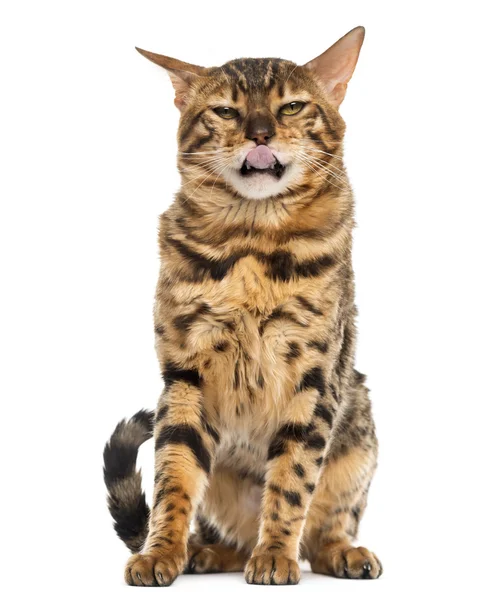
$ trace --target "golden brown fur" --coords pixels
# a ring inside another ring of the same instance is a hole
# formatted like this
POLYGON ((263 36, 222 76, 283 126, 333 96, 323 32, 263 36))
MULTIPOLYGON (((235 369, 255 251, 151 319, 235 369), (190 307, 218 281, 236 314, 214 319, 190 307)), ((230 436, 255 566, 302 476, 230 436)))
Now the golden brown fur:
POLYGON ((364 548, 352 548, 376 463, 377 444, 364 377, 353 369, 356 331, 352 261, 353 198, 342 160, 344 124, 338 110, 362 43, 363 31, 353 30, 325 54, 303 67, 279 59, 246 59, 233 61, 220 68, 205 69, 142 51, 147 57, 168 69, 177 92, 176 104, 182 112, 178 135, 182 186, 171 208, 161 216, 159 239, 161 266, 155 305, 156 348, 165 384, 154 418, 156 475, 153 505, 149 516, 140 490, 124 498, 125 481, 136 485, 135 449, 150 430, 143 416, 120 425, 119 437, 110 440, 105 457, 111 507, 119 534, 134 552, 125 570, 126 581, 132 585, 169 585, 185 568, 190 572, 243 570, 249 583, 297 583, 300 577, 298 557, 307 558, 316 572, 339 576, 376 578, 382 571, 377 557, 364 548), (264 143, 286 162, 280 179, 260 172, 244 181, 241 168, 247 150, 264 143), (304 104, 299 115, 283 116, 279 108, 296 100, 304 104), (222 120, 213 109, 217 106, 233 106, 238 117, 222 120), (141 426, 133 443, 122 441, 122 427, 135 428, 141 426), (189 540, 189 527, 195 517, 197 531, 189 540), (270 132, 261 142, 257 136, 262 130, 270 132), (123 466, 118 460, 126 452, 123 466))

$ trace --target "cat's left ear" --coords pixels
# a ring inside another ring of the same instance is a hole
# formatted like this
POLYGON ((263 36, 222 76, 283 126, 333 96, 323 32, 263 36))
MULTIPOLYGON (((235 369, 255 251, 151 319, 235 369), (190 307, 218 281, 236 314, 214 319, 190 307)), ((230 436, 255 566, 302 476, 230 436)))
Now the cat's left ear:
POLYGON ((191 64, 169 57, 144 50, 136 47, 137 51, 150 61, 166 69, 170 78, 175 91, 175 104, 180 111, 184 109, 187 103, 191 85, 197 77, 203 76, 208 72, 206 68, 191 64))
POLYGON ((337 107, 340 105, 345 96, 347 85, 351 78, 355 69, 360 51, 365 35, 365 31, 364 27, 360 26, 353 29, 340 39, 327 50, 316 58, 303 65, 314 72, 323 84, 329 96, 330 103, 337 107))

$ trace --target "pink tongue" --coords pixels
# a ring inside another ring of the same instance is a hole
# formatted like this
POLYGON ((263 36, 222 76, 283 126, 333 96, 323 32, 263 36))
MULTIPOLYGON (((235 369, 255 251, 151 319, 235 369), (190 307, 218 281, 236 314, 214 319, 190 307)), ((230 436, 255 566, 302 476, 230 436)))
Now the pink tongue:
POLYGON ((276 160, 271 150, 267 146, 263 145, 259 145, 248 153, 246 157, 247 162, 253 167, 259 169, 266 169, 275 164, 276 160))

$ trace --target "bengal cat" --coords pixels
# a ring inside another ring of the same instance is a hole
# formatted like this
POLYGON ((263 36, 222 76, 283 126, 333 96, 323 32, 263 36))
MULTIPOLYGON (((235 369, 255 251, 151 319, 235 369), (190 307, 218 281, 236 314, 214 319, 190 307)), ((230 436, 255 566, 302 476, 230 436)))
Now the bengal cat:
POLYGON ((282 59, 240 59, 209 69, 138 49, 146 58, 167 69, 176 92, 175 103, 180 110, 178 167, 183 182, 173 204, 160 218, 159 244, 161 263, 154 314, 157 352, 165 386, 155 412, 142 411, 118 425, 104 451, 105 480, 116 531, 133 553, 124 572, 127 584, 139 586, 169 586, 179 574, 244 570, 248 584, 297 584, 300 578, 299 558, 308 559, 314 572, 348 578, 378 578, 383 570, 377 556, 365 548, 351 546, 366 505, 367 492, 376 467, 377 443, 365 378, 354 369, 356 330, 352 260, 353 197, 341 157, 345 126, 338 110, 355 67, 365 31, 359 26, 303 67, 282 59), (147 507, 135 461, 139 445, 153 436, 155 441, 155 484, 152 508, 147 507))

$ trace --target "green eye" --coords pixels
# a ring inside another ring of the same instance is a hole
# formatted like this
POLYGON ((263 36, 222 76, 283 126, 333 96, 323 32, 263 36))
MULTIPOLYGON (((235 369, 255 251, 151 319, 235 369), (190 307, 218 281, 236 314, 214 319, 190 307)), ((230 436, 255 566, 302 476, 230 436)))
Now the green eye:
POLYGON ((229 107, 218 107, 213 109, 215 113, 219 116, 224 119, 232 119, 237 118, 239 114, 237 110, 233 108, 229 107))
POLYGON ((286 115, 292 115, 296 114, 301 111, 305 104, 305 103, 299 101, 296 101, 289 103, 281 107, 280 112, 281 114, 286 115))

